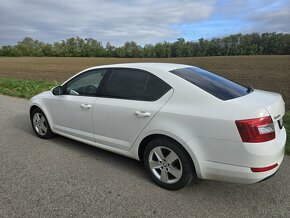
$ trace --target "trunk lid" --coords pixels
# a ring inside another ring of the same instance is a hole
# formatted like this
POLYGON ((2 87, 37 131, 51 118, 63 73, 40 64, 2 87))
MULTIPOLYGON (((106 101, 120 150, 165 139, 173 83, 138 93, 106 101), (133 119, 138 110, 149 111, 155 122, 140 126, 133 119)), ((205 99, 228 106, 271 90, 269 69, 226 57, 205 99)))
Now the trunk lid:
POLYGON ((280 129, 282 129, 282 123, 283 125, 282 117, 284 116, 285 112, 285 104, 281 95, 277 93, 259 90, 255 89, 252 93, 250 93, 247 95, 239 98, 239 102, 246 105, 251 105, 265 108, 269 113, 270 117, 271 116, 275 126, 275 130, 279 132, 280 129))

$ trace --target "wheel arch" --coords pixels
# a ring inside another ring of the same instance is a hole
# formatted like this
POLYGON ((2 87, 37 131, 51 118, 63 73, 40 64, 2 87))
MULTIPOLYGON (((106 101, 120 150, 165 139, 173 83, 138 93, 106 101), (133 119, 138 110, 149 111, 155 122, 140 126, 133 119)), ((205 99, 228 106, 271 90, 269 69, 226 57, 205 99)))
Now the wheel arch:
POLYGON ((31 116, 32 111, 38 108, 43 111, 40 107, 36 105, 33 105, 30 107, 29 114, 31 116))
POLYGON ((34 109, 39 108, 44 114, 46 118, 47 119, 50 126, 51 130, 53 130, 53 124, 52 120, 47 111, 43 109, 40 105, 36 103, 32 103, 30 106, 29 113, 29 117, 31 117, 31 114, 34 109))
POLYGON ((191 161, 192 165, 195 170, 195 172, 200 179, 201 177, 201 173, 199 164, 196 156, 193 151, 188 147, 190 146, 186 146, 185 142, 182 141, 174 138, 165 134, 150 134, 143 138, 139 144, 138 150, 138 154, 139 160, 143 161, 143 157, 144 151, 148 143, 153 140, 157 138, 163 137, 171 140, 179 144, 189 157, 191 161))

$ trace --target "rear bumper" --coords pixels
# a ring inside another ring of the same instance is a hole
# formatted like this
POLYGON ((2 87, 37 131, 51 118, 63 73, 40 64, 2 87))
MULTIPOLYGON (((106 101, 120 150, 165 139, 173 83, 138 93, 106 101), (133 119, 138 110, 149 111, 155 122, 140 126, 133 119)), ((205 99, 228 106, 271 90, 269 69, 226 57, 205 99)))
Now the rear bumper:
POLYGON ((280 166, 283 160, 284 156, 284 152, 286 141, 286 132, 284 127, 280 132, 276 139, 266 143, 246 144, 239 145, 244 147, 243 151, 237 152, 224 150, 224 161, 221 159, 217 160, 212 158, 211 159, 203 158, 206 160, 199 160, 200 172, 199 177, 203 179, 208 179, 231 182, 247 184, 257 183, 267 178, 276 173, 280 166), (278 166, 270 170, 263 172, 252 172, 251 167, 258 168, 266 167, 274 165, 274 164, 278 164, 278 166))
POLYGON ((284 155, 281 158, 275 162, 278 163, 278 166, 271 170, 265 172, 253 173, 249 167, 245 167, 237 166, 232 165, 206 161, 202 164, 203 166, 203 170, 207 172, 203 175, 203 179, 209 179, 223 181, 239 183, 248 184, 256 183, 261 181, 271 176, 276 173, 280 166, 282 162, 284 155))
POLYGON ((258 182, 259 183, 267 180, 273 177, 279 170, 279 168, 276 172, 269 176, 258 182))

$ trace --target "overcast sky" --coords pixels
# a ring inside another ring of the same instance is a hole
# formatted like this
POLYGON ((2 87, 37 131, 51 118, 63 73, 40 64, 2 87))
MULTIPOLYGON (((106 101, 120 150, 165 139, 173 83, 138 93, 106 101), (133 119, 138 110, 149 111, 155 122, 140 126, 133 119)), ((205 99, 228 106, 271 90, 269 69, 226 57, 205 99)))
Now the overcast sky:
POLYGON ((115 45, 120 45, 127 41, 133 40, 142 45, 149 43, 154 43, 162 41, 173 41, 181 37, 187 40, 196 40, 202 37, 208 39, 237 33, 266 32, 279 32, 290 33, 290 0, 192 0, 115 0, 0 0, 0 45, 15 44, 26 36, 46 42, 53 42, 75 36, 86 38, 90 37, 103 42, 110 42, 115 45))

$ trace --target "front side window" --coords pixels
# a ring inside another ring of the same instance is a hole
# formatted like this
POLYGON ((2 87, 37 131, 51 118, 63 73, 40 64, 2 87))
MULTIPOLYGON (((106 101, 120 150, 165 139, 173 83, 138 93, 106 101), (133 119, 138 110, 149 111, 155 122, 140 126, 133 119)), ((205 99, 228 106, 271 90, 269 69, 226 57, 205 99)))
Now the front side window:
POLYGON ((251 90, 245 87, 225 78, 217 75, 213 73, 207 71, 196 67, 186 67, 188 68, 183 68, 170 71, 172 73, 184 79, 193 84, 212 95, 222 100, 228 100, 243 96, 247 94, 253 90, 251 90))
POLYGON ((96 70, 91 70, 80 75, 72 79, 72 80, 67 83, 65 90, 65 94, 72 95, 84 95, 93 96, 97 94, 97 91, 100 84, 107 70, 108 69, 94 69, 96 70))
POLYGON ((134 100, 155 101, 164 95, 167 91, 171 89, 171 87, 159 78, 148 72, 142 70, 123 68, 118 69, 114 69, 109 79, 104 92, 104 96, 107 97, 134 100))

